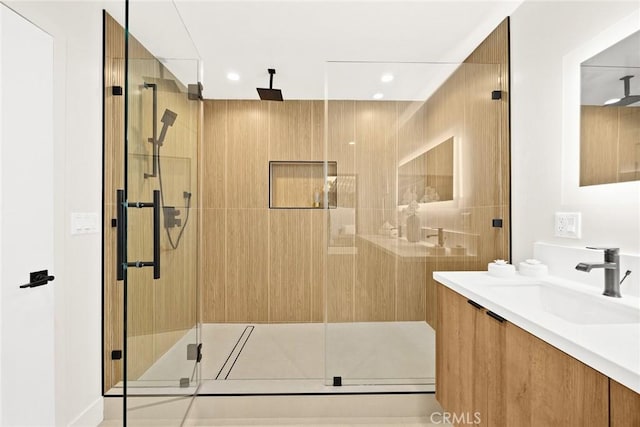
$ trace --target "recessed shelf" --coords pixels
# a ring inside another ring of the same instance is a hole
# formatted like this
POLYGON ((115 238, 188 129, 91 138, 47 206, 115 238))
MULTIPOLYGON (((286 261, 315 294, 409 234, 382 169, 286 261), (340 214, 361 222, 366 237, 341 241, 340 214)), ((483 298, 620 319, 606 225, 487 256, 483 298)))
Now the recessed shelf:
POLYGON ((269 208, 276 209, 314 209, 335 208, 337 204, 337 161, 269 161, 269 208), (325 164, 327 171, 325 180, 325 164))

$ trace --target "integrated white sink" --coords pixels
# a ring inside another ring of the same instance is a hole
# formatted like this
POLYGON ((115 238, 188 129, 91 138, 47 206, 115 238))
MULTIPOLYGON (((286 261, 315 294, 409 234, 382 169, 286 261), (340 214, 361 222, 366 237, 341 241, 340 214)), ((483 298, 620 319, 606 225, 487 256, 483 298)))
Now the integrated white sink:
POLYGON ((586 325, 640 323, 640 306, 636 309, 627 305, 624 305, 609 297, 586 293, 555 285, 541 283, 528 285, 493 285, 488 287, 497 298, 507 299, 518 305, 523 305, 528 309, 544 311, 572 323, 586 325))

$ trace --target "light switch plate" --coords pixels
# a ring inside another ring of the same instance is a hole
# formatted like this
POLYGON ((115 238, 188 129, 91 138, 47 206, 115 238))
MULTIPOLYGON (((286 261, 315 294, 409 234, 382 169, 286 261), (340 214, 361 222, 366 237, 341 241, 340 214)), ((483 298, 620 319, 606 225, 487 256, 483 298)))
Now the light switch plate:
POLYGON ((98 213, 93 212, 87 213, 73 212, 71 215, 71 235, 98 233, 99 229, 99 217, 98 213))
POLYGON ((556 237, 561 237, 578 239, 581 238, 581 212, 556 212, 555 217, 555 227, 554 229, 556 237))

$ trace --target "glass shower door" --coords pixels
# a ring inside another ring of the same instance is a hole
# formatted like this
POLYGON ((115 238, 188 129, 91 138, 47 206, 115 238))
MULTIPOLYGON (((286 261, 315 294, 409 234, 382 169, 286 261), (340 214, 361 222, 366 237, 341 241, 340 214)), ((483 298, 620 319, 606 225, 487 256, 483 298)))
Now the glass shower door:
MULTIPOLYGON (((197 288, 198 272, 198 160, 201 108, 198 86, 199 60, 185 30, 183 48, 179 51, 163 49, 163 34, 154 32, 148 24, 147 16, 165 16, 164 24, 182 28, 182 23, 173 2, 145 2, 129 1, 126 37, 126 51, 124 188, 118 192, 121 270, 117 273, 124 279, 124 355, 123 372, 125 421, 134 424, 137 419, 154 418, 151 414, 159 410, 155 405, 170 407, 167 417, 180 426, 199 384, 198 363, 201 357, 199 333, 197 288), (136 395, 159 396, 150 407, 143 408, 135 399, 136 395)), ((180 40, 174 40, 170 47, 175 49, 180 40)))
POLYGON ((436 284, 432 277, 433 271, 454 270, 486 270, 487 262, 497 258, 508 259, 508 178, 505 161, 508 157, 508 144, 504 143, 504 100, 493 99, 494 91, 503 92, 500 64, 394 63, 361 63, 338 62, 327 64, 326 137, 325 159, 338 162, 338 209, 328 211, 327 231, 328 239, 326 271, 326 364, 325 383, 330 386, 349 386, 355 391, 368 391, 368 386, 384 386, 393 391, 434 391, 435 375, 436 284), (349 81, 370 81, 370 90, 354 93, 349 81), (395 76, 392 84, 381 83, 381 76, 391 73, 395 76), (495 228, 492 219, 503 219, 502 228, 495 228))

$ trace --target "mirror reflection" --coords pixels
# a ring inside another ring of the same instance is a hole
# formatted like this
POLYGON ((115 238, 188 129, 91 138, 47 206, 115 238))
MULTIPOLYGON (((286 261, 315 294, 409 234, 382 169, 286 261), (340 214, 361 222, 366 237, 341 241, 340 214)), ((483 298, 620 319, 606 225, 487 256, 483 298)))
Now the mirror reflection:
POLYGON ((580 181, 580 186, 640 180, 640 30, 585 61, 581 65, 580 181))
POLYGON ((443 142, 399 166, 398 171, 398 201, 400 205, 408 205, 413 201, 424 203, 453 200, 453 136, 443 142))

